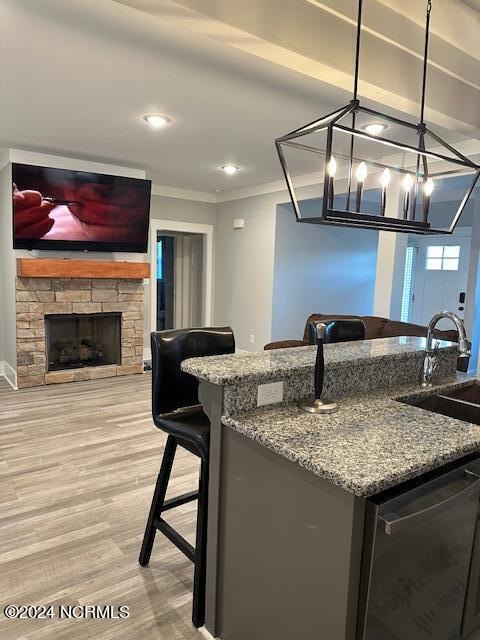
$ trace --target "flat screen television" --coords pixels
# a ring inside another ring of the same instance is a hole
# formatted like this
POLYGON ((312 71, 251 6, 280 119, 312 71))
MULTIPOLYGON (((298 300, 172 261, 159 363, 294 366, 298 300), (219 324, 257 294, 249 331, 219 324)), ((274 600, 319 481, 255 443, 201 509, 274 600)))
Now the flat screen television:
POLYGON ((39 249, 58 250, 147 252, 151 185, 148 180, 14 163, 12 167, 13 219, 14 249, 39 249))

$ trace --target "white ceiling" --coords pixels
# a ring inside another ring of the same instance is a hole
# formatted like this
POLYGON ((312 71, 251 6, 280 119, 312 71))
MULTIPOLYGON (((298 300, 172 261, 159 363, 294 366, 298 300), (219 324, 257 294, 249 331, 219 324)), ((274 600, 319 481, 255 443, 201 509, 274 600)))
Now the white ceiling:
POLYGON ((144 14, 109 0, 0 0, 0 20, 2 35, 0 47, 0 145, 95 159, 144 168, 157 184, 213 193, 216 188, 240 188, 280 179, 281 175, 273 144, 273 139, 349 98, 345 95, 320 83, 201 37, 181 33, 144 14), (141 119, 142 114, 158 111, 172 117, 172 124, 160 131, 152 131, 141 119), (217 167, 228 162, 240 165, 243 170, 234 178, 227 178, 217 167))
POLYGON ((461 0, 462 2, 468 6, 469 6, 475 10, 480 12, 480 0, 461 0))
POLYGON ((173 23, 109 0, 0 0, 0 23, 3 29, 0 44, 0 145, 144 168, 156 184, 211 193, 220 188, 229 191, 280 180, 281 174, 273 143, 274 138, 349 101, 350 94, 309 76, 177 26, 173 23), (159 112, 172 117, 172 124, 160 131, 152 131, 141 119, 142 113, 159 112), (228 178, 218 170, 226 162, 240 165, 242 170, 236 177, 228 178))

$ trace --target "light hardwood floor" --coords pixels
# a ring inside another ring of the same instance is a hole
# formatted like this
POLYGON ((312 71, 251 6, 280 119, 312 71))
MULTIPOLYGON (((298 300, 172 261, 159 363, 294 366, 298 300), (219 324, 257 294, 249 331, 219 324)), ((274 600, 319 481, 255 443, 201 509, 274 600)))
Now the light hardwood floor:
MULTIPOLYGON (((193 568, 190 562, 162 536, 158 534, 149 568, 140 569, 137 559, 151 496, 163 449, 163 435, 153 425, 150 415, 150 375, 128 377, 14 391, 0 378, 0 640, 195 640, 202 638, 190 623, 193 568), (6 604, 96 604, 129 605, 131 618, 124 620, 7 620, 2 613, 6 604)), ((174 468, 170 493, 180 493, 194 489, 199 467, 194 457, 180 450, 174 468)), ((193 544, 196 512, 195 502, 170 512, 167 517, 193 544)), ((480 640, 477 632, 469 640, 480 640)))
MULTIPOLYGON (((0 378, 0 640, 193 640, 201 637, 190 623, 193 566, 164 536, 158 535, 149 568, 140 568, 137 559, 153 488, 163 449, 163 435, 153 425, 150 415, 150 375, 145 375, 14 391, 0 378), (95 604, 129 605, 131 618, 120 620, 7 620, 3 614, 4 605, 11 604, 95 604)), ((169 494, 192 490, 196 485, 198 468, 196 459, 185 451, 177 456, 169 494)), ((169 513, 167 517, 193 544, 196 503, 191 503, 169 513)))

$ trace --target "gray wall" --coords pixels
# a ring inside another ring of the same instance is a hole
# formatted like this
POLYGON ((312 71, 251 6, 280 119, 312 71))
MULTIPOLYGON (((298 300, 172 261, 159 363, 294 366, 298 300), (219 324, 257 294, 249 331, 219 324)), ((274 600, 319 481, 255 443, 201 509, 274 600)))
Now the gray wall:
MULTIPOLYGON (((165 220, 214 225, 216 224, 216 204, 161 196, 153 195, 151 199, 151 218, 155 220, 165 220)), ((149 282, 145 281, 145 305, 144 328, 144 345, 147 355, 150 347, 151 317, 151 290, 149 282)), ((151 248, 149 245, 148 256, 144 259, 150 263, 151 255, 151 248)), ((155 278, 155 273, 150 275, 155 278)), ((215 246, 215 236, 214 238, 214 248, 215 246)))
POLYGON ((0 360, 6 362, 9 367, 16 371, 16 361, 15 284, 16 266, 13 248, 12 227, 12 195, 11 168, 8 163, 0 172, 0 263, 1 267, 0 280, 0 360))
POLYGON ((4 263, 6 254, 7 254, 5 246, 8 241, 6 235, 7 223, 4 210, 5 199, 4 192, 4 175, 6 170, 5 166, 0 172, 0 376, 3 370, 3 362, 5 359, 5 295, 6 288, 5 279, 5 268, 4 263))
MULTIPOLYGON (((334 313, 364 315, 372 315, 375 284, 378 238, 378 232, 321 225, 300 224, 296 222, 290 205, 279 205, 277 209, 273 293, 272 340, 289 339, 298 339, 302 337, 306 319, 312 313, 334 313)), ((302 207, 302 214, 308 217, 308 208, 316 203, 306 201, 302 207)))
POLYGON ((268 194, 217 204, 217 224, 215 232, 215 258, 214 315, 215 323, 222 325, 230 325, 234 330, 237 348, 252 351, 261 350, 271 337, 272 301, 276 209, 279 199, 279 194, 268 194), (233 230, 233 218, 242 218, 246 221, 244 229, 233 230), (254 342, 250 343, 250 336, 254 336, 254 342))
POLYGON ((152 195, 151 202, 151 217, 157 219, 165 219, 170 220, 214 225, 216 221, 216 204, 175 198, 163 196, 152 195))

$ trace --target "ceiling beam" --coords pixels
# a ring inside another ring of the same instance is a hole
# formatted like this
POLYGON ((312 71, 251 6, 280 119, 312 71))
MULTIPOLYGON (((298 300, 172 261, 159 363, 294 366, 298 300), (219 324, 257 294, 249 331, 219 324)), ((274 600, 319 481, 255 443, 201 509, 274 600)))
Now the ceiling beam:
MULTIPOLYGON (((355 18, 351 10, 357 3, 348 0, 244 0, 240 3, 235 0, 115 0, 250 54, 350 92, 353 82, 355 18)), ((370 0, 365 15, 360 73, 360 97, 413 116, 418 117, 422 66, 424 3, 417 0, 370 0)), ((474 137, 480 136, 480 77, 478 72, 480 57, 480 14, 456 0, 444 0, 434 6, 435 13, 432 22, 431 54, 427 90, 427 118, 429 122, 474 137)))

